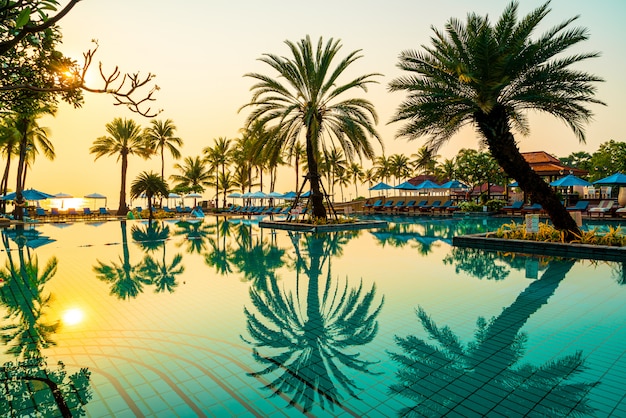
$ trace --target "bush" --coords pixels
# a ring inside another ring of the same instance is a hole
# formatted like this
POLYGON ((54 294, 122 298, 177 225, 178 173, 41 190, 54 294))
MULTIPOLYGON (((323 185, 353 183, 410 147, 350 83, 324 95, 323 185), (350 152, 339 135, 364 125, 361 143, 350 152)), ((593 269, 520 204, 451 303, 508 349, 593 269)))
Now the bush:
POLYGON ((489 211, 493 212, 497 212, 501 210, 506 204, 505 200, 499 199, 493 199, 486 202, 486 206, 487 206, 489 211))
POLYGON ((475 202, 465 201, 467 202, 460 202, 458 206, 461 211, 466 212, 482 212, 483 210, 483 205, 475 202))

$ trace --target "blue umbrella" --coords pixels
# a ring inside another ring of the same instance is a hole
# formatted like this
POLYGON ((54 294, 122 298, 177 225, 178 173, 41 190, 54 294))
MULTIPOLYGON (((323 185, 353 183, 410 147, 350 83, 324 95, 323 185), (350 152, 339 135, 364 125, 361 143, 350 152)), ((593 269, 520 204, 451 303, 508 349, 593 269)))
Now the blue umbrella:
POLYGON ((296 192, 291 191, 284 194, 283 193, 283 198, 286 199, 295 199, 297 195, 296 192))
POLYGON ((457 180, 451 180, 447 182, 441 185, 440 184, 440 188, 453 189, 466 189, 469 187, 457 180))
POLYGON ((418 190, 418 188, 414 185, 407 181, 406 181, 402 183, 392 188, 402 190, 418 190))
POLYGON ((549 186, 559 187, 582 186, 587 186, 591 185, 591 183, 574 175, 570 174, 566 176, 551 182, 549 186))
POLYGON ((234 192, 227 196, 229 198, 242 198, 243 196, 242 194, 238 192, 234 192))
POLYGON ((441 188, 441 186, 435 183, 430 180, 426 180, 424 181, 416 186, 415 186, 417 190, 430 189, 437 189, 441 188))
POLYGON ((606 185, 626 185, 626 175, 621 173, 616 173, 608 177, 593 182, 593 184, 606 185))
MULTIPOLYGON (((42 200, 54 197, 55 196, 33 189, 25 189, 22 193, 24 200, 32 201, 37 200, 42 200)), ((3 197, 2 196, 2 200, 15 200, 16 194, 15 192, 12 192, 3 197)))
POLYGON ((509 184, 508 186, 511 187, 519 187, 519 185, 517 181, 514 182, 509 184))
POLYGON ((377 191, 381 190, 384 190, 393 189, 394 187, 387 184, 383 182, 381 182, 370 188, 368 189, 371 190, 377 191))

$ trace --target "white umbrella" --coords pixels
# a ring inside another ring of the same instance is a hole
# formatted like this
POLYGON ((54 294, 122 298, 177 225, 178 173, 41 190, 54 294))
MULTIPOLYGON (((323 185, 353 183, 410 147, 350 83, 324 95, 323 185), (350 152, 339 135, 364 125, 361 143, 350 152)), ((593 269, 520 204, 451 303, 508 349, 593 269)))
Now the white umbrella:
POLYGON ((69 194, 61 192, 54 195, 53 196, 54 199, 58 199, 61 200, 61 209, 63 209, 65 199, 73 198, 73 196, 69 194))

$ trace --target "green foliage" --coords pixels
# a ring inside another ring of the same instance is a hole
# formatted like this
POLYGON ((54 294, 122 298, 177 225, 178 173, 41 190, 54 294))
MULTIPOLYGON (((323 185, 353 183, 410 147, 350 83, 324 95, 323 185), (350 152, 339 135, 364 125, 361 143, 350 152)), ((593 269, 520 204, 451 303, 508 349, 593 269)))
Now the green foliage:
POLYGON ((594 181, 608 176, 618 172, 626 172, 626 143, 618 141, 611 140, 602 144, 601 144, 597 151, 591 156, 591 160, 589 166, 589 173, 590 181, 594 181))
MULTIPOLYGON (((558 242, 562 243, 566 242, 564 232, 556 229, 552 225, 545 223, 539 223, 539 228, 537 233, 533 233, 527 232, 524 224, 513 223, 502 225, 497 231, 487 234, 488 237, 546 242, 558 242)), ((596 245, 600 245, 621 247, 626 246, 626 236, 619 225, 617 228, 609 227, 609 231, 605 233, 601 233, 596 229, 589 231, 583 231, 575 239, 569 242, 596 245)))
POLYGON ((491 199, 493 200, 489 200, 484 204, 488 207, 488 211, 493 212, 497 212, 501 210, 506 204, 505 200, 499 199, 491 199))
POLYGON ((458 206, 461 211, 464 212, 482 212, 483 210, 483 205, 475 202, 466 201, 465 202, 461 202, 458 206))

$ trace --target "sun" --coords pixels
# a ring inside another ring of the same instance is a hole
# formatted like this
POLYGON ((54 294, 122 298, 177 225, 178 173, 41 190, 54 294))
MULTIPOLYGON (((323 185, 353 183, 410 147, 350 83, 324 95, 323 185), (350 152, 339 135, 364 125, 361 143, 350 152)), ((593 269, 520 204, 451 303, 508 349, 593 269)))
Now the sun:
POLYGON ((79 308, 71 308, 64 312, 62 316, 63 323, 67 325, 74 325, 78 324, 83 321, 84 317, 84 312, 79 308))

